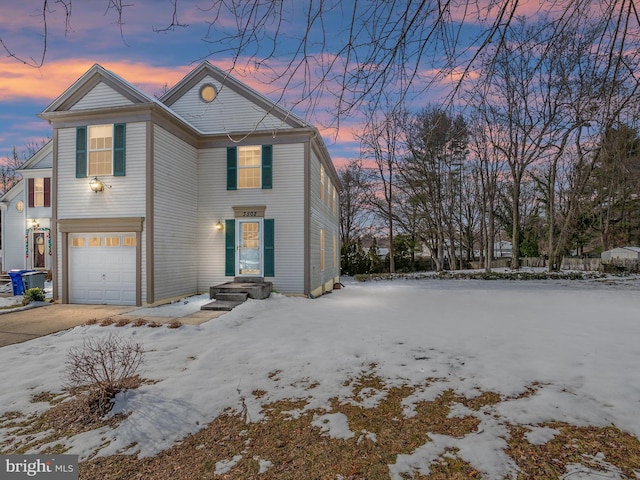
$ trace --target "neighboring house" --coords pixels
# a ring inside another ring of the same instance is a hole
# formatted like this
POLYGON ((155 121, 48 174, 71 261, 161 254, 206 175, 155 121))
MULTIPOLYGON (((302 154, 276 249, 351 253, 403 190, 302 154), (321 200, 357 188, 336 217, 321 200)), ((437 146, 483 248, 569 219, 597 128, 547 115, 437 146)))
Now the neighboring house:
POLYGON ((21 269, 51 270, 53 265, 51 219, 52 215, 51 202, 51 182, 52 174, 53 142, 49 141, 16 172, 22 175, 22 179, 0 198, 0 208, 2 212, 2 220, 3 270, 21 269))
POLYGON ((626 247, 620 247, 608 250, 601 253, 601 260, 612 260, 616 259, 627 260, 640 260, 640 247, 628 246, 626 247))
POLYGON ((505 241, 501 240, 494 243, 494 258, 498 258, 511 257, 512 255, 512 243, 509 241, 505 241))
MULTIPOLYGON (((161 303, 199 292, 209 292, 209 287, 238 278, 258 277, 274 283, 272 287, 280 293, 316 296, 331 290, 339 278, 339 233, 338 175, 317 129, 209 63, 204 61, 157 101, 99 65, 94 65, 39 115, 53 126, 52 160, 50 224, 34 212, 29 214, 41 221, 40 228, 51 228, 52 250, 49 260, 53 275, 54 297, 64 303, 145 305, 161 303)), ((15 197, 3 196, 7 212, 12 211, 15 197)), ((24 166, 23 190, 28 178, 37 176, 24 166)), ((21 235, 18 230, 6 228, 5 238, 21 235)), ((32 217, 24 215, 21 236, 32 217)))

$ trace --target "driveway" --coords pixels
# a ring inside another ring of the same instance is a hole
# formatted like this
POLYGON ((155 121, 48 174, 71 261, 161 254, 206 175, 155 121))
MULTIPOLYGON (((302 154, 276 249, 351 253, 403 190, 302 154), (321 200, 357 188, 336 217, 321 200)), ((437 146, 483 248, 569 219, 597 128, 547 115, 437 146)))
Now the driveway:
MULTIPOLYGON (((69 304, 52 304, 8 313, 0 314, 0 347, 29 340, 34 338, 51 334, 85 324, 90 321, 95 320, 100 321, 109 317, 126 318, 132 320, 140 317, 140 315, 126 315, 141 308, 134 306, 87 305, 69 304)), ((177 319, 184 324, 200 324, 219 316, 225 312, 207 311, 200 311, 183 316, 173 317, 146 315, 141 317, 150 322, 154 321, 158 323, 169 323, 177 319)))

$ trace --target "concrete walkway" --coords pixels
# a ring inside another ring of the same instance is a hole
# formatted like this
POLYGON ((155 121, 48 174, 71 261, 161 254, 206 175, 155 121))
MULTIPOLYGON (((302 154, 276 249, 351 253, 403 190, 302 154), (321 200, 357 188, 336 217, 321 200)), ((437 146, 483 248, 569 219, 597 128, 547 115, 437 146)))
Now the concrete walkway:
MULTIPOLYGON (((98 322, 108 318, 113 318, 114 320, 125 319, 132 321, 141 316, 130 314, 141 307, 133 306, 89 305, 67 304, 53 304, 19 311, 0 314, 0 347, 25 341, 82 325, 94 320, 98 322)), ((177 320, 184 324, 197 325, 218 317, 226 312, 204 311, 200 311, 181 317, 166 317, 146 316, 142 317, 148 322, 167 323, 177 320)))

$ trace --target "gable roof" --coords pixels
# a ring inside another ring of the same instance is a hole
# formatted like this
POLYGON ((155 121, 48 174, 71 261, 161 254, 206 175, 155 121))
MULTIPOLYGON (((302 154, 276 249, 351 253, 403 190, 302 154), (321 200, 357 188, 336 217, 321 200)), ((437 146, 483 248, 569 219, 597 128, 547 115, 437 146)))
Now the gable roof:
POLYGON ((39 166, 40 162, 53 153, 53 142, 54 141, 50 140, 44 145, 21 166, 16 172, 23 174, 25 170, 44 170, 48 169, 50 170, 53 166, 39 166))
POLYGON ((100 83, 104 83, 122 95, 133 103, 148 103, 156 100, 149 96, 132 85, 120 77, 95 63, 91 68, 70 86, 45 109, 42 114, 68 110, 81 99, 91 90, 100 83))
POLYGON ((290 126, 294 128, 308 128, 312 126, 292 112, 281 107, 263 95, 218 67, 213 65, 207 61, 203 61, 179 82, 162 96, 159 101, 168 106, 169 108, 189 90, 205 77, 209 76, 225 87, 230 89, 242 96, 290 126))
POLYGON ((7 204, 14 200, 18 195, 24 191, 24 180, 20 179, 17 183, 12 186, 11 188, 0 197, 0 203, 7 204))

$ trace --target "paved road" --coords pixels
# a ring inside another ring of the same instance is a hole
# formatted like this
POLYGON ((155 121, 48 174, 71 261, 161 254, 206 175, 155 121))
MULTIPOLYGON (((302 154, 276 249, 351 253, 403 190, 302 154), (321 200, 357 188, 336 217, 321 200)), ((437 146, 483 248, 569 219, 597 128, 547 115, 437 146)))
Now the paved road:
MULTIPOLYGON (((0 314, 0 347, 29 340, 35 338, 82 325, 94 319, 99 321, 111 317, 127 317, 127 313, 141 308, 134 306, 85 305, 69 304, 52 304, 46 306, 38 307, 20 311, 0 314)), ((220 316, 225 312, 205 311, 199 311, 177 319, 184 324, 199 324, 220 316)), ((164 317, 144 316, 145 320, 161 323, 169 323, 176 318, 164 317)), ((131 315, 131 319, 140 317, 131 315)))

